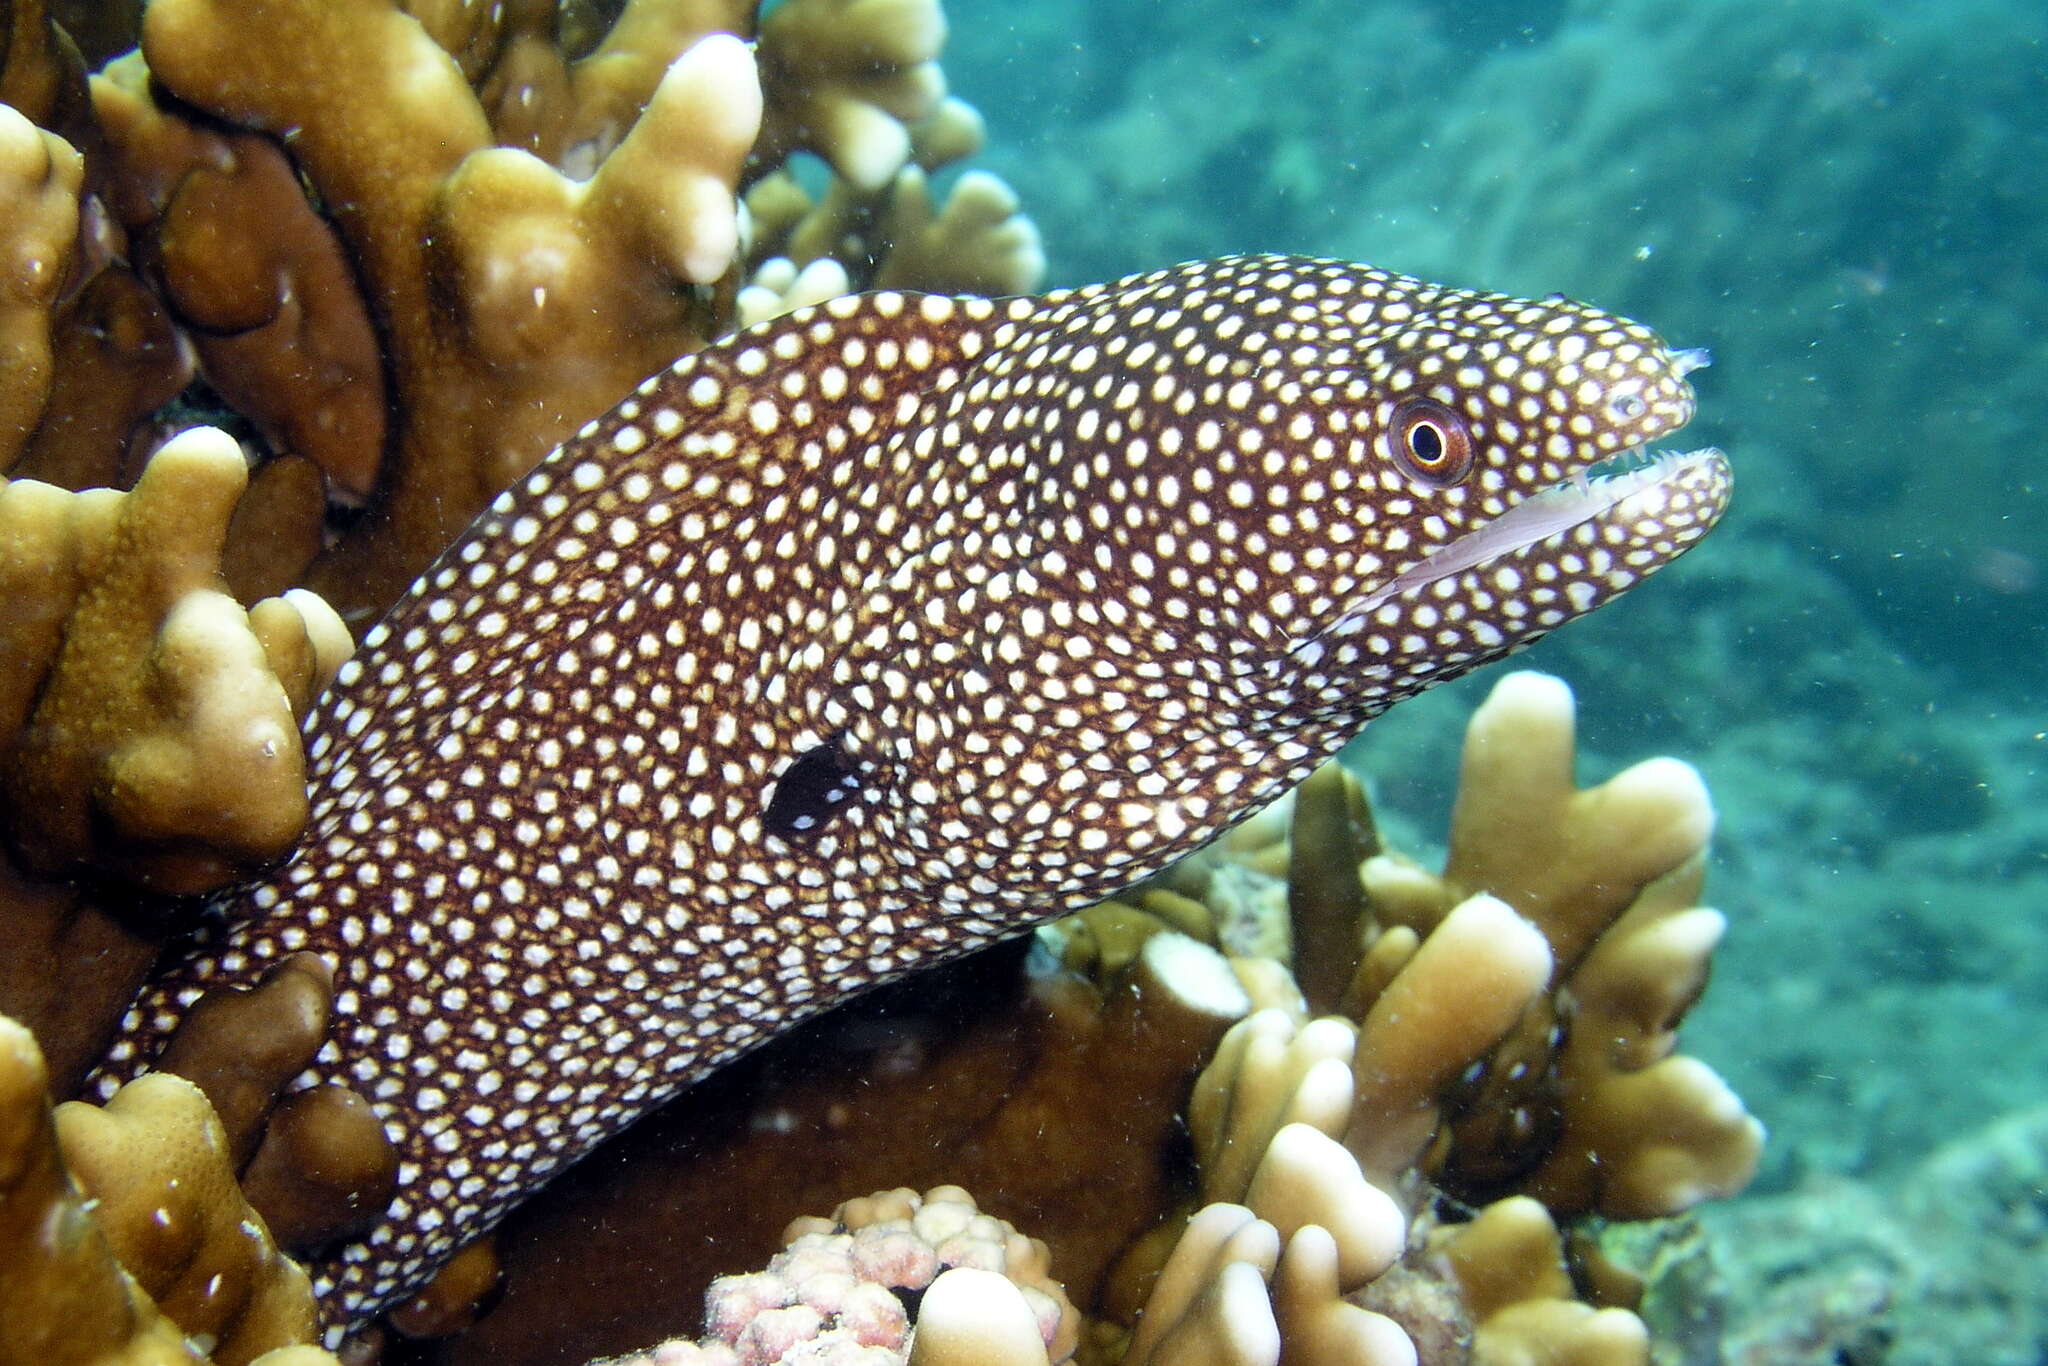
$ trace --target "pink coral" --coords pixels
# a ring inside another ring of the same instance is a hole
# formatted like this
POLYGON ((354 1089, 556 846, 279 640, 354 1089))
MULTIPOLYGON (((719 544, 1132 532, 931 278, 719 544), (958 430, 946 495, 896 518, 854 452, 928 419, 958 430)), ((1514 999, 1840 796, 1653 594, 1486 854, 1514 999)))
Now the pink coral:
POLYGON ((912 1315, 899 1291, 919 1296, 947 1271, 962 1267, 1010 1278, 1052 1359, 1065 1359, 1075 1334, 1071 1308, 1044 1274, 1044 1249, 1001 1220, 981 1212, 963 1190, 941 1186, 921 1196, 909 1190, 889 1191, 842 1205, 831 1219, 799 1219, 790 1226, 785 1247, 763 1271, 720 1277, 706 1294, 706 1336, 698 1342, 672 1341, 620 1362, 639 1366, 904 1366, 912 1342, 912 1315))

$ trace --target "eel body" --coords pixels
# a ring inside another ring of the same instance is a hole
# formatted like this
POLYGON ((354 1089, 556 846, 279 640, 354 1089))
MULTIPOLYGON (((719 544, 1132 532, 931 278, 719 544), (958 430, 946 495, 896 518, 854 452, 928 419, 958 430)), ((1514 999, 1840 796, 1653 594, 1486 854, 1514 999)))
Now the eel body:
POLYGON ((402 1158, 397 1194, 376 1231, 314 1269, 333 1336, 404 1295, 553 1173, 720 1063, 853 992, 1118 892, 1277 798, 1393 702, 1518 647, 1625 590, 1702 536, 1725 506, 1730 474, 1717 451, 1668 457, 1608 478, 1585 475, 1687 421, 1692 364, 1643 327, 1581 304, 1468 293, 1341 262, 1258 256, 1189 265, 1051 296, 993 301, 884 293, 843 298, 755 327, 680 361, 550 456, 494 505, 369 636, 308 723, 315 801, 310 832, 287 866, 216 905, 187 953, 163 967, 129 1016, 100 1084, 138 1071, 202 991, 254 980, 286 954, 317 950, 336 972, 336 1022, 305 1083, 339 1080, 372 1100, 402 1158))

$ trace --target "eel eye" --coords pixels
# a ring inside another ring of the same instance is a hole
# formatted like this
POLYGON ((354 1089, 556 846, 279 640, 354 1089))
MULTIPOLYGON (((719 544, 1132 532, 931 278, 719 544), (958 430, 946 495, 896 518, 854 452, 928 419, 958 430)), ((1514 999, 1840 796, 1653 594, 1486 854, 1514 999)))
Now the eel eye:
POLYGON ((843 746, 844 731, 801 753, 779 778, 762 819, 766 832, 787 839, 814 837, 835 814, 845 808, 861 789, 861 765, 843 746))
POLYGON ((1435 400, 1420 397, 1404 399, 1395 409, 1391 431, 1391 446, 1396 461, 1410 474, 1431 486, 1446 487, 1461 482, 1472 468, 1474 452, 1467 418, 1435 400))

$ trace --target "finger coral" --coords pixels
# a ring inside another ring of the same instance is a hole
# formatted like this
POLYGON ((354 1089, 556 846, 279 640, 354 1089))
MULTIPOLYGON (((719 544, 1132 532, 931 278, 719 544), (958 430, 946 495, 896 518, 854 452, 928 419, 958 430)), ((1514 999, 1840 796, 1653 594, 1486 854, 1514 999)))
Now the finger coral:
MULTIPOLYGON (((761 142, 755 5, 640 0, 606 20, 556 5, 424 7, 277 2, 239 8, 164 0, 129 37, 143 44, 91 76, 42 4, 16 4, 0 66, 0 351, 0 472, 75 489, 134 484, 167 426, 154 416, 197 372, 250 445, 254 465, 218 553, 225 588, 246 605, 315 582, 352 622, 367 622, 515 474, 650 372, 758 313, 736 306, 737 283, 769 254, 744 242, 736 194, 840 117, 784 120, 787 147, 761 142)), ((95 636, 81 635, 60 672, 39 652, 10 653, 0 696, 19 718, 49 677, 62 681, 19 742, 48 750, 15 779, 12 840, 31 866, 0 871, 15 922, 0 999, 38 1012, 67 1079, 104 1043, 110 1002, 131 992, 153 917, 108 917, 45 878, 76 868, 164 890, 196 891, 289 845, 294 736, 243 776, 219 749, 127 744, 123 763, 146 766, 148 790, 105 782, 91 803, 79 791, 94 742, 53 724, 79 713, 125 738, 135 710, 73 711, 95 636), (59 959, 110 963, 100 1005, 36 1000, 59 959), (243 789, 210 831, 147 828, 152 820, 200 819, 212 760, 217 790, 243 789), (167 783, 187 782, 183 816, 165 815, 167 783), (47 810, 21 806, 36 781, 54 800, 47 810), (106 814, 145 829, 83 830, 106 814)), ((926 169, 972 154, 980 120, 944 92, 933 58, 945 25, 927 3, 787 6, 775 20, 768 94, 782 110, 867 99, 908 121, 864 174, 892 186, 910 156, 926 169), (830 92, 775 88, 830 73, 830 92)), ((1007 192, 982 176, 934 218, 928 200, 907 194, 900 230, 922 242, 892 282, 1030 288, 1043 270, 1034 235, 1007 192)), ((848 259, 813 258, 800 298, 815 299, 874 281, 891 256, 885 194, 862 209, 860 238, 834 244, 848 259)), ((218 626, 196 599, 162 643, 167 651, 218 626)), ((91 13, 94 51, 118 51, 119 12, 91 13)), ((274 604, 265 608, 269 644, 291 627, 274 604)), ((61 574, 40 608, 69 601, 61 574)))
POLYGON ((166 1320, 117 1262, 85 1199, 67 1179, 48 1103, 42 1059, 27 1029, 0 1016, 0 1258, 9 1270, 0 1279, 0 1361, 85 1362, 103 1359, 172 1363, 197 1360, 184 1346, 182 1330, 166 1320))
POLYGON ((1340 993, 1352 1018, 1263 1009, 1232 1027, 1192 1092, 1188 1111, 1205 1208, 1187 1223, 1157 1273, 1129 1260, 1124 1276, 1156 1275, 1131 1338, 1131 1357, 1233 1361, 1322 1360, 1434 1360, 1438 1335, 1469 1336, 1472 1361, 1508 1366, 1541 1360, 1601 1365, 1647 1361, 1644 1327, 1626 1308, 1587 1302, 1569 1270, 1559 1222, 1593 1211, 1615 1219, 1656 1217, 1741 1188, 1753 1170, 1762 1130, 1704 1065, 1673 1055, 1677 1022, 1695 997, 1722 918, 1695 905, 1711 816, 1696 776, 1672 760, 1650 761, 1587 793, 1572 786, 1571 694, 1553 678, 1517 673, 1502 682, 1472 721, 1447 873, 1439 879, 1380 849, 1356 786, 1331 769, 1301 790, 1288 832, 1300 840, 1283 866, 1270 851, 1277 824, 1238 839, 1235 858, 1285 872, 1294 941, 1340 954, 1351 979, 1340 993), (1476 1157, 1460 1146, 1507 1132, 1552 1144, 1502 1177, 1522 1190, 1457 1223, 1476 1157), (1312 1284, 1389 1316, 1373 1322, 1332 1310, 1316 1329, 1288 1326, 1312 1284), (1553 1105, 1555 1122, 1531 1124, 1528 1106, 1553 1105), (1321 1359, 1322 1337, 1352 1345, 1321 1359))
MULTIPOLYGON (((1149 1232, 1122 1212, 1128 1243, 1105 1270, 1067 1235, 1050 1233, 1050 1267, 1093 1315, 1079 1352, 1089 1362, 1390 1363, 1470 1361, 1495 1366, 1551 1361, 1586 1366, 1640 1366, 1649 1344, 1624 1278, 1601 1277, 1593 1248, 1566 1249, 1566 1234, 1585 1207, 1537 1185, 1474 1209, 1439 1184, 1459 1126, 1480 1124, 1490 1094, 1474 1086, 1535 1017, 1556 1021, 1557 939, 1498 895, 1474 890, 1449 909, 1396 921, 1367 890, 1401 874, 1410 888, 1441 887, 1382 849, 1356 781, 1330 768, 1301 790, 1291 811, 1264 817, 1183 869, 1040 931, 1040 945, 1073 972, 1123 974, 1186 937, 1275 943, 1242 918, 1280 915, 1294 925, 1278 942, 1346 944, 1345 1015, 1311 1016, 1298 989, 1280 994, 1227 1029, 1185 1100, 1192 1172, 1159 1153, 1188 1203, 1149 1232)), ((1555 868, 1549 916, 1569 923, 1609 916, 1578 949, 1581 965, 1639 941, 1623 905, 1670 907, 1698 882, 1666 883, 1656 865, 1674 857, 1691 870, 1707 825, 1692 799, 1668 807, 1669 781, 1611 787, 1575 822, 1576 843, 1560 847, 1557 823, 1515 828, 1523 865, 1555 868), (1677 828, 1637 866, 1657 898, 1609 887, 1614 860, 1586 853, 1619 838, 1640 855, 1645 833, 1677 828), (1573 877, 1596 879, 1606 912, 1588 909, 1573 877)), ((1569 696, 1552 679, 1515 674, 1472 722, 1474 750, 1526 756, 1517 727, 1547 728, 1548 743, 1536 745, 1554 791, 1570 789, 1569 696)), ((1659 1043, 1668 1053, 1679 1014, 1697 990, 1695 957, 1625 953, 1638 997, 1661 1004, 1659 1043)), ((1688 1103, 1661 1090, 1641 1107, 1625 1096, 1612 1121, 1686 1142, 1688 1103)), ((1481 765, 1468 766, 1460 810, 1471 814, 1525 791, 1481 765)), ((1031 1165, 1009 1158, 983 1170, 1011 1196, 1031 1189, 1031 1165)), ((1029 1084, 1007 1110, 1049 1127, 1072 1120, 1032 1099, 1029 1084)), ((806 1159, 781 1158, 782 1168, 828 1161, 835 1145, 820 1134, 806 1159)), ((1232 976, 1258 982, 1272 959, 1231 959, 1232 976)), ((1121 1183, 1142 1173, 1129 1149, 1114 1163, 1121 1183)), ((947 1158, 947 1170, 973 1168, 971 1140, 947 1158)), ((1463 847, 1474 861, 1488 844, 1468 826, 1463 847)), ((1480 881, 1522 896, 1527 880, 1480 881)), ((839 1084, 840 1105, 871 1084, 839 1084)), ((1603 1098, 1580 1102, 1594 1124, 1603 1098)), ((929 1074, 901 1094, 940 1084, 929 1074)))
POLYGON ((1164 1267, 1123 1360, 1135 1366, 1276 1366, 1283 1360, 1315 1366, 1414 1366, 1417 1356, 1412 1342, 1393 1321, 1344 1299, 1348 1278, 1353 1289, 1386 1269, 1398 1247, 1401 1220, 1390 1212, 1385 1228, 1396 1245, 1377 1266, 1345 1276, 1334 1237, 1321 1225, 1306 1224, 1287 1237, 1252 1209, 1230 1204, 1211 1204, 1191 1218, 1164 1267))
POLYGON ((392 6, 338 7, 302 0, 228 6, 197 0, 160 0, 146 11, 142 47, 152 76, 183 101, 241 127, 292 137, 292 158, 333 215, 380 319, 400 420, 393 466, 372 520, 314 576, 317 584, 346 586, 356 603, 367 575, 387 601, 507 483, 582 421, 678 354, 696 348, 715 327, 687 287, 717 281, 738 249, 733 184, 759 129, 759 89, 751 53, 732 35, 710 35, 671 63, 633 126, 586 179, 573 180, 528 152, 497 146, 485 112, 454 59, 413 19, 392 6))
POLYGON ((800 146, 821 155, 859 193, 872 194, 882 189, 911 156, 912 127, 936 114, 946 85, 936 60, 946 31, 938 0, 792 0, 775 8, 761 27, 762 61, 772 90, 762 148, 767 160, 778 161, 800 146))
POLYGON ((245 485, 245 464, 237 444, 216 429, 193 429, 159 450, 133 491, 74 494, 28 480, 0 483, 0 586, 17 605, 4 624, 8 668, 0 683, 0 728, 9 756, 5 792, 12 843, 35 869, 54 874, 85 868, 173 893, 209 889, 290 849, 306 817, 305 772, 295 724, 352 648, 344 627, 320 599, 298 590, 245 611, 225 592, 217 566, 230 515, 245 485))
POLYGON ((4 379, 0 379, 0 469, 10 468, 39 421, 52 384, 52 319, 77 229, 78 196, 83 170, 82 158, 66 140, 39 128, 10 105, 0 105, 0 228, 0 251, 4 251, 4 290, 0 290, 0 349, 6 360, 4 379))
POLYGON ((778 7, 758 25, 754 4, 638 0, 608 23, 557 6, 419 7, 156 0, 140 23, 141 47, 86 79, 59 31, 36 7, 21 7, 4 71, 13 122, 0 131, 0 174, 11 188, 0 240, 14 261, 0 335, 17 360, 0 395, 0 465, 74 487, 132 479, 127 447, 197 366, 212 395, 253 426, 272 461, 307 463, 318 477, 272 516, 280 546, 266 591, 305 581, 358 620, 378 612, 505 484, 647 374, 761 312, 735 307, 736 284, 773 254, 766 235, 749 244, 737 195, 802 149, 824 155, 857 220, 830 245, 836 290, 872 283, 1010 291, 1034 286, 1044 266, 1035 235, 1001 184, 977 175, 935 211, 920 182, 897 184, 913 157, 927 171, 979 147, 979 118, 946 92, 936 60, 946 29, 935 0, 812 0, 778 7), (332 505, 363 509, 331 524, 321 546, 322 492, 332 505))
POLYGON ((181 893, 210 889, 284 853, 296 839, 308 806, 297 722, 351 649, 346 629, 320 598, 298 589, 245 610, 226 592, 221 552, 247 479, 238 445, 216 429, 193 429, 159 451, 133 490, 70 492, 28 479, 0 480, 0 590, 10 605, 0 619, 0 751, 6 759, 0 806, 14 867, 0 876, 7 895, 0 928, 11 950, 0 964, 0 1001, 35 1020, 60 1076, 74 1082, 104 1041, 158 945, 147 914, 118 912, 120 885, 181 893), (60 990, 51 967, 59 962, 67 976, 60 990))
POLYGON ((305 1271, 276 1251, 259 1217, 242 1201, 229 1161, 225 1135, 204 1098, 191 1084, 168 1074, 151 1075, 122 1089, 104 1109, 74 1102, 49 1110, 40 1056, 25 1028, 0 1016, 0 1262, 0 1361, 19 1362, 247 1363, 304 1366, 333 1357, 304 1355, 315 1322, 305 1271))
POLYGON ((1696 772, 1676 760, 1651 759, 1583 792, 1572 783, 1573 706, 1569 691, 1559 680, 1525 672, 1505 678, 1471 721, 1445 871, 1436 877, 1388 855, 1367 861, 1362 875, 1374 913, 1387 925, 1428 933, 1472 893, 1496 895, 1540 929, 1555 964, 1539 1007, 1523 1014, 1512 1036, 1449 1099, 1458 1114, 1431 1164, 1441 1182, 1471 1199, 1525 1189, 1561 1216, 1592 1211, 1623 1220, 1668 1215, 1740 1189, 1754 1174, 1763 1129, 1709 1068, 1674 1053, 1677 1023, 1704 985, 1709 956, 1725 925, 1719 913, 1697 906, 1713 813, 1696 772))
POLYGON ((544 1193, 500 1232, 506 1282, 500 1302, 471 1335, 450 1346, 457 1361, 506 1360, 558 1319, 565 1293, 619 1306, 574 1338, 582 1351, 615 1352, 659 1334, 668 1307, 694 1299, 716 1273, 767 1258, 792 1212, 888 1179, 1002 1186, 1002 1213, 1052 1248, 1061 1282, 1089 1297, 1130 1238, 1158 1223, 1178 1201, 1179 1110, 1191 1080, 1225 1031, 1251 1004, 1219 953, 1179 934, 1159 933, 1108 963, 1062 968, 1042 952, 1021 960, 1014 948, 876 996, 792 1034, 629 1131, 594 1159, 593 1176, 544 1193), (702 1234, 658 1260, 632 1254, 680 1226, 702 1234), (775 1190, 778 1196, 733 1206, 733 1190, 775 1190))

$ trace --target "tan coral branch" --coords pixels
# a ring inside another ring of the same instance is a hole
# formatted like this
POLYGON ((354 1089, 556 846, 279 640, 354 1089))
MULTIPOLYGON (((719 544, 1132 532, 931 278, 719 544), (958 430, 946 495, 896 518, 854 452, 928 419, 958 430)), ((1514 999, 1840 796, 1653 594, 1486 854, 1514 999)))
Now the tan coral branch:
POLYGON ((227 522, 246 481, 243 457, 233 440, 215 429, 193 429, 159 450, 133 492, 66 493, 23 480, 0 486, 0 523, 9 538, 0 578, 17 600, 41 604, 38 613, 5 624, 10 668, 0 738, 10 758, 6 791, 16 845, 42 870, 59 873, 84 865, 175 893, 205 889, 289 849, 305 818, 304 768, 293 703, 304 706, 351 649, 346 630, 318 598, 303 593, 251 615, 225 593, 216 567, 227 522))

